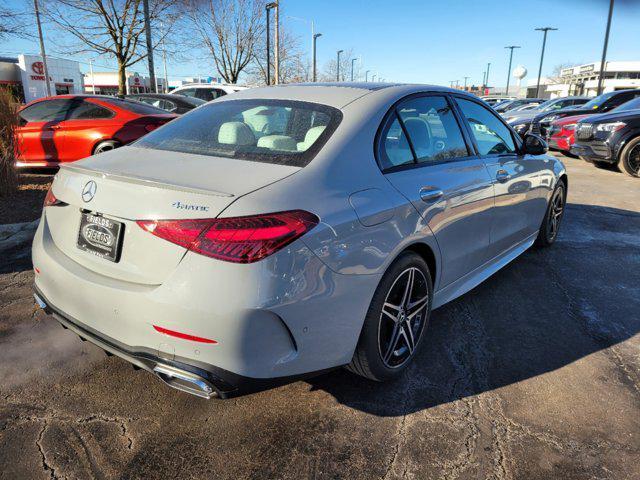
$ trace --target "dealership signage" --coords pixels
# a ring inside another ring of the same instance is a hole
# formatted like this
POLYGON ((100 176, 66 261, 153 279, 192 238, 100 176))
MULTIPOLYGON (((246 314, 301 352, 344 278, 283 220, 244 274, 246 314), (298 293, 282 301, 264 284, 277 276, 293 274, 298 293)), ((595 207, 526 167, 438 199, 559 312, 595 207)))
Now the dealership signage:
POLYGON ((18 62, 25 100, 27 102, 47 96, 47 83, 49 83, 51 94, 54 95, 58 93, 82 93, 83 85, 83 79, 78 62, 52 57, 47 58, 48 80, 45 74, 44 63, 41 56, 36 55, 19 55, 18 62))

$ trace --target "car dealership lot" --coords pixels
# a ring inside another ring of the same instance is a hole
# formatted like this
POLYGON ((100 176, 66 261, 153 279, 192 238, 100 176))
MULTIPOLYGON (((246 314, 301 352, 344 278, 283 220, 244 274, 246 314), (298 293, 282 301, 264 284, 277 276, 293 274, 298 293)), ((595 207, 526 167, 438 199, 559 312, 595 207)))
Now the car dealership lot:
POLYGON ((462 298, 434 312, 423 350, 402 380, 393 384, 373 384, 343 371, 237 399, 208 402, 168 388, 157 379, 79 339, 36 309, 31 294, 33 275, 23 248, 1 254, 0 260, 0 478, 308 478, 631 478, 640 476, 640 334, 640 212, 638 180, 617 172, 599 170, 579 160, 564 158, 569 172, 569 201, 558 243, 543 253, 533 249, 462 298))

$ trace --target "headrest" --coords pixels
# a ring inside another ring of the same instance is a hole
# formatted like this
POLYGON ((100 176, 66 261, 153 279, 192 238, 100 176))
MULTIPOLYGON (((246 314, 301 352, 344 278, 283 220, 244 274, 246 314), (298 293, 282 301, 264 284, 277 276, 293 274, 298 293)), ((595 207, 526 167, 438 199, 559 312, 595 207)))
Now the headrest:
POLYGON ((257 143, 258 147, 266 148, 271 150, 290 151, 296 151, 297 147, 295 140, 291 137, 283 135, 268 135, 260 138, 257 143))
POLYGON ((327 126, 317 126, 309 129, 306 134, 303 142, 299 142, 297 145, 297 149, 300 151, 306 151, 318 138, 322 134, 326 127, 327 126))
POLYGON ((218 142, 222 144, 241 145, 255 145, 255 138, 250 128, 244 122, 226 122, 220 126, 218 137, 218 142))

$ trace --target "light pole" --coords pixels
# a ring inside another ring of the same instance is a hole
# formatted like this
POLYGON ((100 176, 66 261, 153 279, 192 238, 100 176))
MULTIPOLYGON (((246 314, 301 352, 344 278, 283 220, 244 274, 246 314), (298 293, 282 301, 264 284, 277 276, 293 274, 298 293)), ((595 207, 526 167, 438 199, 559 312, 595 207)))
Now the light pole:
POLYGON ((317 33, 313 35, 312 64, 313 62, 312 69, 312 81, 315 82, 317 81, 316 50, 317 49, 316 45, 317 39, 323 34, 319 33, 317 33))
POLYGON ((485 76, 486 78, 486 71, 483 71, 482 83, 482 87, 484 87, 486 83, 485 76))
POLYGON ((376 74, 373 74, 371 80, 371 82, 374 82, 375 80, 376 74))
POLYGON ((339 82, 340 80, 340 56, 343 51, 344 50, 338 50, 337 52, 337 56, 336 75, 336 81, 339 82))
POLYGON ((42 56, 45 81, 47 96, 51 96, 51 86, 50 88, 48 69, 45 49, 42 30, 39 11, 38 0, 34 0, 34 6, 36 18, 38 32, 40 45, 41 55, 42 56))
POLYGON ((602 86, 605 68, 607 50, 613 10, 614 4, 614 0, 610 0, 607 24, 604 42, 603 51, 599 76, 597 91, 597 95, 601 95, 602 91, 602 86))
POLYGON ((169 91, 168 78, 167 68, 166 55, 166 51, 164 39, 165 36, 164 27, 163 23, 161 21, 161 31, 162 35, 161 39, 162 47, 163 62, 165 82, 164 89, 164 93, 168 93, 169 91))
POLYGON ((368 82, 368 75, 370 71, 371 70, 366 70, 365 75, 365 82, 368 82))
POLYGON ((486 75, 485 84, 487 91, 489 88, 489 84, 488 79, 489 81, 489 75, 491 63, 489 62, 487 66, 486 75))
POLYGON ((539 92, 542 68, 546 44, 546 40, 548 31, 554 31, 559 29, 551 27, 541 27, 534 30, 539 31, 544 31, 543 39, 543 43, 541 53, 539 69, 537 84, 536 89, 536 98, 539 97, 539 92))
POLYGON ((462 78, 464 78, 464 89, 466 92, 467 88, 467 82, 470 77, 466 76, 462 78))
POLYGON ((351 60, 351 82, 355 81, 354 80, 354 65, 358 58, 356 57, 351 60))
POLYGON ((266 69, 267 85, 271 85, 270 50, 270 9, 274 7, 274 3, 270 3, 265 5, 266 21, 266 58, 267 56, 266 69))
POLYGON ((510 49, 510 53, 508 70, 507 75, 506 92, 506 96, 510 95, 509 94, 509 88, 511 71, 513 52, 513 50, 517 48, 522 48, 519 46, 512 45, 510 46, 506 46, 505 49, 510 49))

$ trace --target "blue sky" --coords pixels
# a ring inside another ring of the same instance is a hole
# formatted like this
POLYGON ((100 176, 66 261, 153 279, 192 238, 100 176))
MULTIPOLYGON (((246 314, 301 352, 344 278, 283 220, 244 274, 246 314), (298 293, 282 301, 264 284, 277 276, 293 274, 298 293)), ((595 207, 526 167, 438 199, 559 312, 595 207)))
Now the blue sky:
MULTIPOLYGON (((318 40, 318 61, 320 69, 333 57, 338 49, 350 49, 362 59, 363 66, 389 81, 429 83, 447 85, 453 80, 469 77, 469 83, 480 83, 487 62, 491 62, 490 85, 506 85, 508 52, 503 46, 513 44, 522 46, 514 54, 514 66, 522 63, 530 72, 525 80, 536 77, 543 33, 534 31, 535 27, 547 26, 558 27, 558 31, 549 33, 543 73, 551 73, 554 66, 563 63, 585 63, 600 60, 609 0, 483 0, 385 0, 281 0, 282 8, 281 20, 300 38, 303 48, 309 49, 310 25, 290 17, 314 20, 317 31, 324 35, 318 40)), ((640 0, 618 0, 614 12, 608 55, 608 60, 640 60, 640 0)), ((169 62, 170 77, 216 74, 213 68, 198 60, 169 62)), ((9 40, 0 45, 0 55, 35 52, 39 49, 36 40, 9 40)), ((137 64, 133 69, 143 74, 147 64, 137 64)), ((102 57, 97 63, 112 66, 114 62, 102 57)), ((51 48, 51 54, 67 57, 64 53, 51 48)), ((19 0, 9 0, 9 5, 25 5, 19 0)), ((50 25, 44 36, 55 35, 50 25)), ((87 56, 78 56, 77 60, 86 60, 87 56)))

